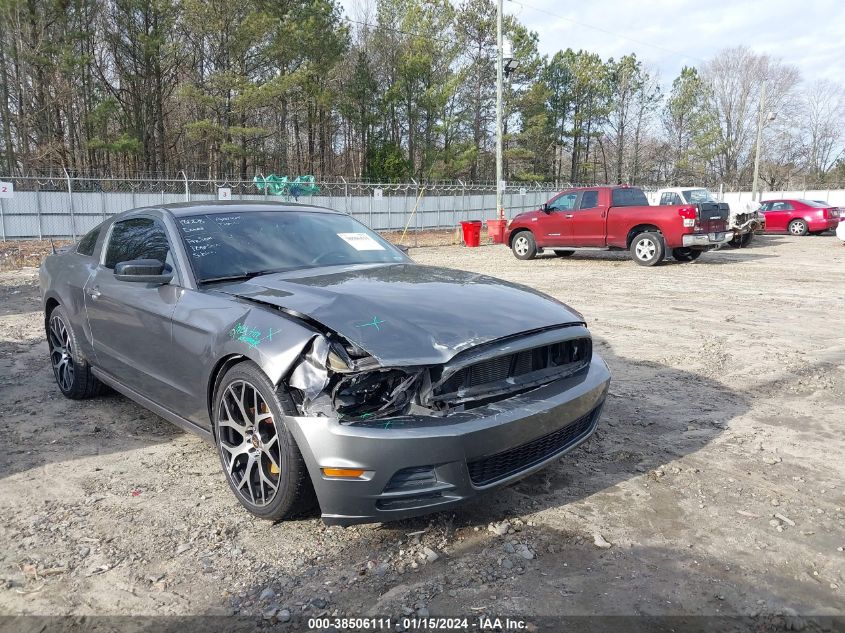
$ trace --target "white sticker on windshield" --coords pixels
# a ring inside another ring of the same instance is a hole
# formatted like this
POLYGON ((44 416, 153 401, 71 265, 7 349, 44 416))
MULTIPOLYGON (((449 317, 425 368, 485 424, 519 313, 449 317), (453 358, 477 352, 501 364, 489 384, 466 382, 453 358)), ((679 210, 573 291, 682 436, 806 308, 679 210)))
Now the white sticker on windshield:
POLYGON ((365 233, 338 233, 337 235, 358 251, 364 251, 385 250, 383 246, 376 241, 369 235, 365 233))

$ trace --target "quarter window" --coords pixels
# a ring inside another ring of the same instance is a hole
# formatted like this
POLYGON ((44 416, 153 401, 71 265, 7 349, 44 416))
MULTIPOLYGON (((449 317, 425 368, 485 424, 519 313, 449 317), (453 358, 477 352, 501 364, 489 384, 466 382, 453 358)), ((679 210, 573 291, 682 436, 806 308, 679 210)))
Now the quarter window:
POLYGON ((114 223, 106 253, 105 264, 107 268, 114 269, 116 264, 126 261, 141 259, 153 259, 170 264, 170 249, 165 228, 156 220, 149 218, 132 218, 114 223))

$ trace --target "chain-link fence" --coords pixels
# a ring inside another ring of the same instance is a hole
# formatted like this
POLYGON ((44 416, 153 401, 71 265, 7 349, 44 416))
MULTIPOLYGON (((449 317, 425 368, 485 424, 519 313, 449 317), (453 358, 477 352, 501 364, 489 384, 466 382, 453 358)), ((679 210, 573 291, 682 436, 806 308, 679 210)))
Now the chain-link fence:
MULTIPOLYGON (((13 187, 12 197, 0 197, 0 237, 4 240, 57 238, 76 239, 105 219, 128 209, 189 201, 232 200, 266 200, 307 203, 346 212, 370 227, 408 245, 426 245, 456 243, 460 240, 458 229, 461 221, 496 219, 494 183, 474 183, 458 181, 423 183, 414 181, 402 183, 383 183, 348 181, 342 178, 320 181, 259 176, 252 180, 192 180, 185 177, 165 179, 129 179, 64 176, 0 178, 13 187)), ((509 184, 503 194, 503 207, 507 220, 525 210, 537 208, 556 192, 576 185, 569 183, 533 183, 509 184)), ((764 192, 763 199, 771 199, 779 195, 821 200, 845 206, 845 190, 819 189, 788 193, 764 192)), ((730 193, 724 190, 714 192, 726 201, 740 203, 751 199, 748 192, 730 193)), ((653 187, 643 187, 649 194, 655 204, 653 187)))
MULTIPOLYGON (((1 198, 0 234, 3 240, 59 238, 76 239, 105 219, 128 209, 182 202, 196 202, 222 199, 241 200, 260 200, 307 203, 346 212, 378 232, 406 234, 405 244, 448 243, 454 239, 452 234, 461 221, 496 219, 494 183, 441 182, 433 183, 381 183, 338 180, 313 182, 306 187, 294 180, 275 187, 264 186, 263 178, 248 181, 171 179, 137 180, 61 176, 0 178, 13 185, 14 192, 12 198, 1 198)), ((504 217, 509 218, 526 209, 536 208, 560 188, 552 184, 525 183, 508 186, 503 195, 504 217)))

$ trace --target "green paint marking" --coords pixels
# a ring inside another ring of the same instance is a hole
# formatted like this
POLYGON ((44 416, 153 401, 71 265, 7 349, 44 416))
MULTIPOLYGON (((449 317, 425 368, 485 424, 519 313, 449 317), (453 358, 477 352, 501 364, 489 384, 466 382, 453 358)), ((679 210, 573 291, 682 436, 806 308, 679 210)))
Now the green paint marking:
POLYGON ((376 330, 380 330, 380 325, 386 322, 380 319, 375 315, 372 320, 369 322, 361 324, 357 324, 355 327, 363 328, 364 327, 375 327, 376 330))
POLYGON ((281 330, 276 330, 270 329, 265 335, 258 328, 247 326, 243 323, 237 323, 230 331, 230 338, 244 343, 252 348, 256 348, 261 343, 267 341, 272 341, 273 335, 281 332, 281 330))

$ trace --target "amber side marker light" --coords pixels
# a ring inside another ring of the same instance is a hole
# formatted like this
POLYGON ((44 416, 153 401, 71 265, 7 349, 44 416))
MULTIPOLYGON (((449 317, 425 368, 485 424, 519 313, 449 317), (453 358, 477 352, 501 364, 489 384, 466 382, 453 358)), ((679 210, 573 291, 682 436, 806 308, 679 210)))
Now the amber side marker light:
POLYGON ((362 469, 334 468, 321 468, 322 474, 327 477, 344 478, 360 478, 366 471, 362 469))

